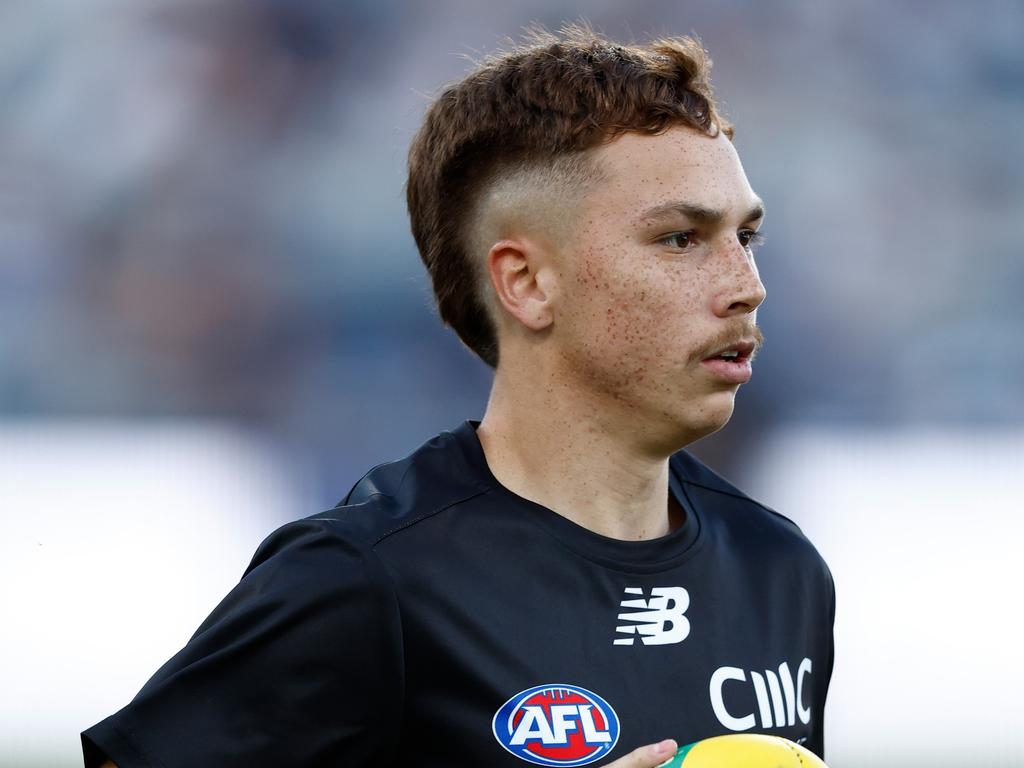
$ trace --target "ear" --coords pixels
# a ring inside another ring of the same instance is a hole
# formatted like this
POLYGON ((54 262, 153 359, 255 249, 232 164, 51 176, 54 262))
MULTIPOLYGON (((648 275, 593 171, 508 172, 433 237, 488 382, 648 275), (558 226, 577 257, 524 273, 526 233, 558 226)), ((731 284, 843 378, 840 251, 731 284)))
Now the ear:
POLYGON ((542 248, 536 241, 521 238, 501 240, 493 244, 489 251, 486 264, 489 278, 495 290, 499 302, 510 315, 530 330, 537 331, 543 330, 552 324, 554 317, 552 304, 553 292, 552 275, 542 248))

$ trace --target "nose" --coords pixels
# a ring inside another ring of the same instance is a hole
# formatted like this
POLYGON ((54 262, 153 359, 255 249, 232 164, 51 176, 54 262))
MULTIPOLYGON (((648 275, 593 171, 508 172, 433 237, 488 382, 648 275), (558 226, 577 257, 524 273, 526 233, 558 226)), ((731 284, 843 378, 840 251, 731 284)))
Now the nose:
POLYGON ((723 248, 719 255, 719 266, 718 289, 713 298, 713 312, 720 317, 730 317, 754 312, 767 296, 752 254, 736 241, 723 248))

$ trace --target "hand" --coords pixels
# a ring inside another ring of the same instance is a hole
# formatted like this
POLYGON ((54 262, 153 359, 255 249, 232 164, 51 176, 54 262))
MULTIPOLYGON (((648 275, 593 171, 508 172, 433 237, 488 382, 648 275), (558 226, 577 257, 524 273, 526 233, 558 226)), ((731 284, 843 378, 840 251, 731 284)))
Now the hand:
POLYGON ((613 762, 608 764, 604 768, 654 768, 670 759, 678 749, 677 743, 670 739, 658 743, 641 747, 613 762))

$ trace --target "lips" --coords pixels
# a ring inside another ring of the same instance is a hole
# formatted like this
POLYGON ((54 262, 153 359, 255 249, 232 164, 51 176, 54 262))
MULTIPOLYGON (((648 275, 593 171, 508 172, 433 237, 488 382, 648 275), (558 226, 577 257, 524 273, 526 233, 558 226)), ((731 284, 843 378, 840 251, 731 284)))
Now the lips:
POLYGON ((715 351, 701 362, 701 366, 717 378, 733 384, 743 384, 750 380, 752 373, 751 361, 757 345, 753 340, 740 340, 715 351))

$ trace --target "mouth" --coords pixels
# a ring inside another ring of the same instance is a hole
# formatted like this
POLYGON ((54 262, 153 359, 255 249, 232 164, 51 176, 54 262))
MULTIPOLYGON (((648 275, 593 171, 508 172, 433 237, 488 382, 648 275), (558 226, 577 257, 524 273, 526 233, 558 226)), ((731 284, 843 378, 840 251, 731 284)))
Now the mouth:
POLYGON ((716 351, 704 360, 723 360, 727 362, 736 363, 749 362, 752 358, 756 349, 756 343, 751 340, 743 340, 716 351))
POLYGON ((752 375, 751 361, 756 351, 757 345, 753 340, 743 340, 731 344, 716 351, 702 361, 701 365, 716 377, 732 384, 740 384, 748 382, 752 375))

